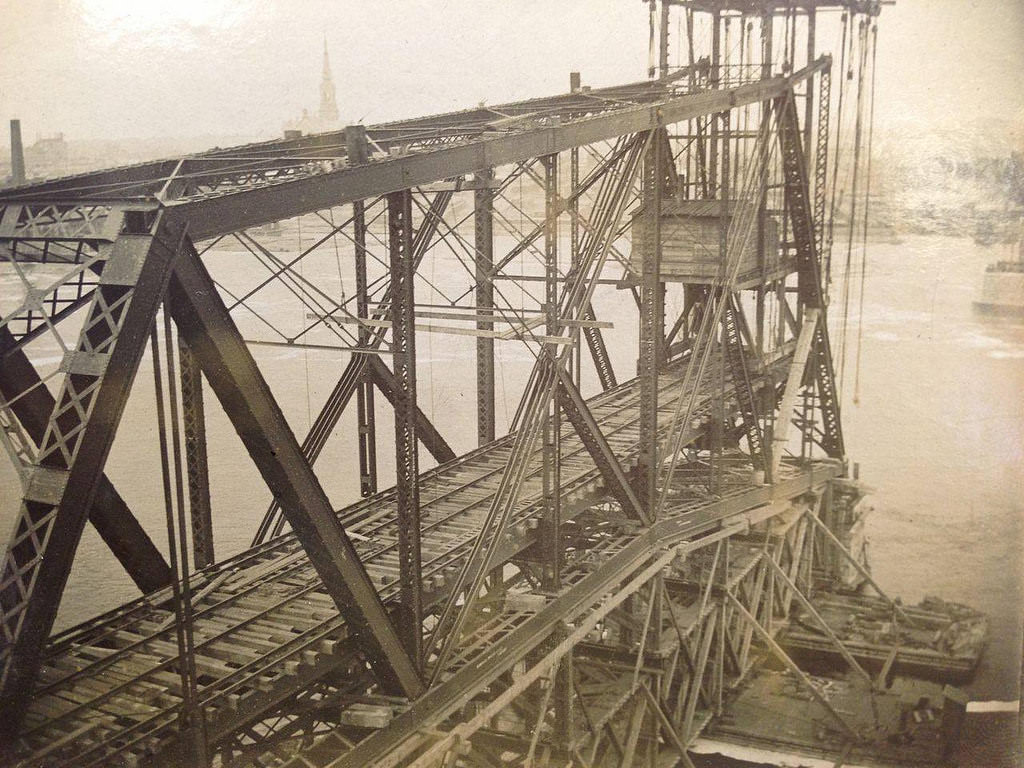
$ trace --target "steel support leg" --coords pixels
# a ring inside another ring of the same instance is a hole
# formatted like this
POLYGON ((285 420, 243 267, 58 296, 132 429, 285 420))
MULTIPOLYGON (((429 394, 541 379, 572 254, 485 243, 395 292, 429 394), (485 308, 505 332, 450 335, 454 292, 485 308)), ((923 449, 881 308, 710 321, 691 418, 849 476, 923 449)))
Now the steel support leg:
POLYGON ((193 567, 199 571, 215 562, 209 476, 201 370, 184 341, 179 336, 178 344, 183 426, 190 517, 192 531, 193 567))
MULTIPOLYGON (((546 522, 549 529, 545 541, 548 549, 545 573, 548 589, 555 590, 560 589, 562 564, 561 457, 560 433, 561 429, 560 394, 556 387, 549 406, 549 417, 544 427, 543 452, 543 480, 546 509, 546 522)), ((559 185, 559 158, 557 153, 540 158, 544 169, 545 214, 544 243, 546 334, 557 335, 559 330, 558 317, 558 221, 560 210, 559 185)), ((545 345, 543 353, 554 356, 553 345, 545 345)))
MULTIPOLYGON (((475 175, 479 186, 474 192, 475 298, 479 315, 485 317, 493 314, 494 300, 493 269, 493 210, 494 192, 489 186, 494 177, 493 170, 488 169, 475 175)), ((477 338, 477 433, 479 446, 495 440, 495 389, 494 338, 477 338)), ((477 329, 488 331, 493 330, 493 323, 485 320, 478 320, 477 329)))
MULTIPOLYGON (((357 423, 360 476, 360 493, 364 498, 377 492, 377 473, 374 396, 373 384, 363 375, 357 387, 357 423)), ((369 318, 368 296, 365 207, 363 201, 355 201, 353 205, 353 238, 355 246, 355 273, 357 317, 369 318)), ((358 329, 358 342, 360 347, 370 347, 370 328, 361 324, 358 329)))
POLYGON ((414 262, 412 254, 412 192, 406 190, 388 195, 388 244, 392 291, 391 314, 394 376, 396 384, 394 415, 395 427, 396 478, 401 604, 400 633, 407 652, 420 670, 422 662, 422 618, 418 451, 417 434, 416 373, 414 298, 414 262))
POLYGON ((161 300, 179 244, 179 235, 164 228, 159 221, 150 225, 143 220, 115 242, 89 306, 76 347, 64 359, 66 373, 28 481, 0 575, 0 679, 0 743, 14 736, 26 711, 24 700, 31 693, 39 665, 40 653, 50 633, 80 538, 102 480, 104 467, 147 340, 147 334, 161 300))
POLYGON ((658 372, 660 365, 664 335, 663 291, 660 276, 661 252, 661 229, 660 218, 664 173, 664 148, 661 133, 656 130, 651 137, 643 167, 644 245, 642 260, 639 353, 640 407, 639 416, 640 446, 638 461, 638 497, 649 518, 653 518, 657 502, 658 442, 657 422, 658 400, 658 372))

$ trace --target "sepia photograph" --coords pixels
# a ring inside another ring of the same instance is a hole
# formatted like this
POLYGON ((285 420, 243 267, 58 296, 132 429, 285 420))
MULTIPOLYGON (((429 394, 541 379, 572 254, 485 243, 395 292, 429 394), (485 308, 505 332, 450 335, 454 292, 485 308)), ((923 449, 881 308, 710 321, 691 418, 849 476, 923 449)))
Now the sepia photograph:
POLYGON ((372 4, 340 0, 0 0, 0 536, 0 765, 28 768, 1024 768, 1021 684, 1024 665, 1024 4, 1013 0, 424 0, 372 4))

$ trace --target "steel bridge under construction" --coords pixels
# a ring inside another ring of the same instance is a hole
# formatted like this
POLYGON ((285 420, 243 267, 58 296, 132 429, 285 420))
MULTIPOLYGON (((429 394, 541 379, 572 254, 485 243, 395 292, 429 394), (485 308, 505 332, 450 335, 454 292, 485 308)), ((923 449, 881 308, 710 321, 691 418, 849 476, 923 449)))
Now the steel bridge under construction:
MULTIPOLYGON (((727 707, 732 692, 769 656, 791 670, 853 755, 871 739, 825 698, 775 640, 795 604, 813 610, 815 586, 861 564, 842 545, 860 494, 847 471, 827 313, 837 133, 829 58, 816 51, 817 11, 842 10, 843 43, 867 60, 879 4, 859 1, 677 0, 650 4, 655 64, 646 82, 590 89, 574 73, 565 95, 239 147, 0 189, 0 267, 20 281, 21 294, 0 307, 0 433, 21 478, 20 504, 0 583, 0 730, 9 764, 31 766, 169 765, 290 766, 691 765, 691 744, 727 707), (254 514, 252 547, 224 560, 214 556, 213 436, 207 430, 213 396, 273 499, 254 514), (417 400, 418 346, 427 334, 466 344, 477 375, 468 385, 478 447, 457 455, 446 425, 417 400), (51 634, 86 523, 91 524, 143 596, 71 629, 51 634), (151 398, 163 485, 155 516, 131 507, 106 470, 132 392, 151 398), (253 351, 269 346, 346 361, 304 440, 297 438, 253 351), (330 442, 356 439, 360 499, 337 510, 324 489, 329 469, 315 463, 330 442), (496 346, 524 348, 521 395, 505 436, 498 436, 496 346), (676 12, 686 24, 687 61, 670 66, 668 38, 676 12), (262 299, 274 291, 301 309, 302 323, 282 322, 262 299), (394 445, 394 485, 384 491, 377 450, 394 445), (167 545, 158 548, 144 523, 165 518, 167 545), (613 363, 624 348, 636 367, 624 378, 613 363), (376 433, 383 409, 394 423, 394 440, 376 433), (426 265, 443 256, 443 278, 426 265)), ((855 675, 871 679, 833 637, 855 675)))

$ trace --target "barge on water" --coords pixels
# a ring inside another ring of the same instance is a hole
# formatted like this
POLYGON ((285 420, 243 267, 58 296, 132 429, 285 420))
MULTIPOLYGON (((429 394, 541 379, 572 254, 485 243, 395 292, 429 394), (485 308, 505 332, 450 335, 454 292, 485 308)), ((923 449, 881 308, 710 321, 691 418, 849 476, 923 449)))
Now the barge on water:
POLYGON ((1005 259, 994 262, 987 266, 979 294, 973 305, 976 311, 983 314, 1014 317, 1024 317, 1024 221, 1021 223, 1021 236, 1017 244, 1016 258, 1005 259))
MULTIPOLYGON (((835 592, 818 592, 815 596, 815 606, 830 628, 859 663, 876 674, 881 673, 888 678, 894 675, 908 675, 957 684, 966 683, 974 673, 988 638, 988 620, 985 615, 964 605, 929 596, 916 606, 901 606, 899 612, 883 597, 835 592)), ((798 613, 780 638, 780 643, 793 656, 813 668, 822 664, 836 665, 842 661, 838 650, 817 621, 804 613, 798 613)))
POLYGON ((929 596, 913 607, 885 594, 869 572, 864 524, 869 509, 861 504, 867 490, 857 480, 837 479, 831 484, 829 503, 821 507, 821 518, 809 530, 805 545, 814 550, 813 568, 809 557, 803 561, 807 567, 779 577, 778 590, 806 591, 773 626, 774 640, 767 641, 763 661, 734 687, 720 715, 709 724, 695 748, 700 768, 719 765, 720 755, 748 764, 896 767, 950 766, 956 758, 969 697, 958 687, 971 679, 988 642, 988 617, 967 606, 929 596))

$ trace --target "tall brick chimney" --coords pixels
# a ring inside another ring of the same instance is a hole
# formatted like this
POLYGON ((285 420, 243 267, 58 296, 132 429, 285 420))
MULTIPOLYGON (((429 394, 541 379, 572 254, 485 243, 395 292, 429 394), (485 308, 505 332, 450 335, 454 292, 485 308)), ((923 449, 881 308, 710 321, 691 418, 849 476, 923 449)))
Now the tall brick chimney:
POLYGON ((10 124, 11 154, 12 184, 23 184, 26 180, 26 176, 24 154, 21 133, 20 119, 11 119, 10 124))

